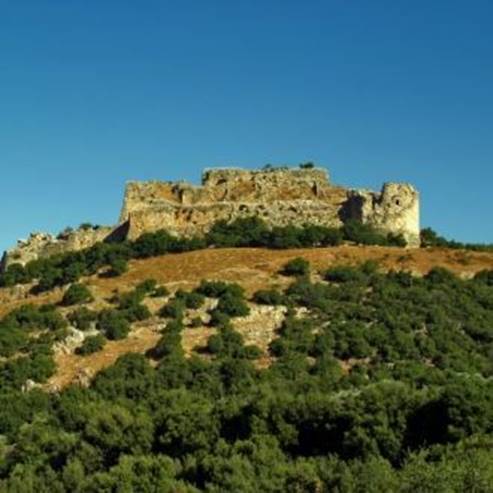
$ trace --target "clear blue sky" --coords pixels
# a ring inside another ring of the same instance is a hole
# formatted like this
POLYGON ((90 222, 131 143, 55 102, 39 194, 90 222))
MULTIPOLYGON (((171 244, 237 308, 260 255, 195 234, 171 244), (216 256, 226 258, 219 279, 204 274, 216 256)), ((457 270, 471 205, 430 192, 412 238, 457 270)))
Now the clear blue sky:
POLYGON ((383 181, 411 181, 422 190, 422 223, 463 241, 493 242, 493 3, 489 0, 387 0, 244 0, 240 1, 190 0, 0 0, 0 250, 34 230, 54 231, 86 221, 111 225, 117 218, 126 179, 187 179, 198 182, 202 167, 218 165, 257 166, 313 160, 329 169, 335 182, 346 185, 379 188, 383 181))

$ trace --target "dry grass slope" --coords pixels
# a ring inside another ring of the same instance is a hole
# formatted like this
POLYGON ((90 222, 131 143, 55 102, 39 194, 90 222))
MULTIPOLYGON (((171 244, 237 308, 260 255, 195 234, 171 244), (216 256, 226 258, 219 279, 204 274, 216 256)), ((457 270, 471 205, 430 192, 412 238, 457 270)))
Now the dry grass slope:
MULTIPOLYGON (((94 307, 104 307, 108 299, 116 293, 128 291, 143 280, 151 278, 173 291, 179 288, 192 289, 203 279, 236 282, 243 286, 249 296, 259 289, 273 287, 283 288, 291 281, 277 273, 290 258, 303 257, 309 260, 314 270, 323 270, 332 265, 357 264, 369 260, 377 261, 383 269, 407 270, 421 276, 437 265, 447 268, 461 276, 468 277, 483 269, 493 269, 493 254, 443 249, 406 249, 385 247, 355 246, 344 245, 339 247, 314 249, 274 250, 249 248, 239 249, 211 249, 180 254, 172 254, 144 260, 132 261, 128 272, 119 278, 100 278, 96 276, 84 279, 95 296, 94 307)), ((112 364, 121 355, 130 352, 145 352, 154 346, 160 337, 163 321, 155 317, 140 324, 136 324, 128 338, 118 341, 110 341, 102 351, 85 357, 61 353, 56 356, 58 372, 48 383, 48 388, 56 389, 78 380, 92 376, 98 371, 112 364)), ((279 314, 258 307, 251 316, 236 323, 236 329, 242 333, 247 343, 255 343, 265 351, 275 332, 280 318, 279 314)), ((62 288, 40 296, 29 295, 29 288, 0 288, 0 317, 24 303, 55 303, 61 300, 63 293, 62 288)), ((184 330, 183 341, 185 352, 189 355, 197 345, 204 345, 214 329, 205 327, 184 330)), ((163 301, 149 300, 151 311, 155 312, 163 301)), ((261 366, 270 363, 266 354, 259 362, 261 366)))

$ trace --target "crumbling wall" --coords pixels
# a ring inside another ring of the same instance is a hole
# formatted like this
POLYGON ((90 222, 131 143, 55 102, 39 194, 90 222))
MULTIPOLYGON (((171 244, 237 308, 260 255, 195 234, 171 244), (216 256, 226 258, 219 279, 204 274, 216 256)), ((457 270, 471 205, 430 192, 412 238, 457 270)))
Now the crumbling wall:
POLYGON ((346 208, 347 212, 346 217, 356 219, 377 229, 387 233, 402 234, 408 245, 416 247, 420 245, 420 220, 419 193, 411 184, 385 183, 380 193, 364 190, 354 190, 350 192, 346 208))
POLYGON ((386 183, 380 192, 346 189, 332 185, 325 169, 276 169, 255 171, 238 169, 210 169, 203 173, 202 186, 194 186, 186 183, 144 182, 132 182, 128 184, 120 221, 127 221, 129 238, 134 239, 146 232, 165 229, 174 234, 190 236, 204 234, 218 220, 232 221, 237 218, 254 215, 260 217, 270 226, 299 225, 310 223, 328 226, 341 226, 346 219, 353 218, 373 226, 383 232, 402 234, 410 246, 419 246, 419 193, 409 184, 386 183))
POLYGON ((114 227, 98 227, 96 228, 83 228, 60 234, 56 237, 50 234, 42 233, 32 233, 27 240, 18 240, 17 246, 5 252, 3 257, 1 266, 2 270, 14 263, 18 263, 24 265, 31 261, 70 251, 78 251, 92 246, 96 243, 104 241, 114 232, 114 227))
POLYGON ((81 229, 56 237, 39 233, 32 234, 28 240, 19 242, 17 246, 5 254, 0 268, 4 268, 13 263, 25 264, 29 261, 59 253, 87 248, 98 242, 124 238, 135 239, 144 233, 165 229, 176 235, 194 236, 205 234, 217 220, 232 221, 240 217, 256 216, 262 218, 269 226, 302 225, 308 223, 339 228, 347 219, 352 218, 371 225, 384 232, 402 234, 410 246, 419 246, 419 194, 413 186, 408 184, 386 183, 380 192, 345 189, 331 184, 326 170, 317 168, 303 169, 275 169, 250 170, 227 168, 205 170, 202 177, 202 184, 197 186, 184 182, 129 182, 126 186, 119 224, 114 228, 81 229))
POLYGON ((248 170, 230 168, 226 169, 211 169, 204 171, 202 178, 202 186, 195 186, 185 182, 162 182, 156 181, 140 182, 130 181, 126 187, 120 221, 126 221, 132 213, 145 210, 166 209, 169 205, 182 206, 211 205, 220 202, 267 203, 275 201, 300 200, 330 200, 334 194, 334 188, 329 184, 328 173, 322 169, 294 169, 248 170))
POLYGON ((278 169, 253 171, 238 169, 211 169, 204 172, 201 186, 194 186, 186 183, 144 182, 130 182, 127 186, 120 220, 128 222, 129 227, 128 238, 133 239, 146 232, 165 229, 174 234, 188 236, 201 235, 208 231, 214 223, 220 220, 232 221, 238 217, 258 216, 271 226, 283 226, 289 224, 301 225, 307 223, 336 227, 342 225, 338 212, 347 198, 347 189, 330 185, 327 170, 315 169, 278 169))

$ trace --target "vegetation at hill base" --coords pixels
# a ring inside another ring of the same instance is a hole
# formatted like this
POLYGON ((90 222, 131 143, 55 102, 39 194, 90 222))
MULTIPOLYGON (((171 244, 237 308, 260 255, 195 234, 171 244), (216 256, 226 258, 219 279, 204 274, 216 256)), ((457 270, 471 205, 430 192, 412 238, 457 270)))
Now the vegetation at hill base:
MULTIPOLYGON (((133 324, 153 316, 144 303, 161 288, 150 279, 111 299, 112 307, 98 312, 75 304, 64 316, 54 305, 18 307, 0 321, 0 447, 0 491, 25 492, 261 492, 492 492, 493 477, 493 271, 485 271, 466 281, 441 268, 435 268, 422 278, 403 272, 381 272, 374 261, 357 266, 333 266, 312 279, 308 263, 302 271, 283 269, 290 279, 288 288, 255 292, 252 302, 286 306, 286 316, 269 347, 270 366, 260 368, 255 363, 263 351, 247 343, 235 328, 236 318, 248 315, 251 304, 240 285, 204 279, 195 290, 167 293, 158 315, 166 319, 159 342, 147 355, 128 354, 95 376, 88 388, 72 384, 55 394, 36 389, 24 393, 20 388, 28 378, 43 383, 55 370, 51 345, 64 337, 68 321, 84 330, 98 330, 98 336, 89 336, 79 350, 83 355, 101 349, 105 338, 125 338, 133 324), (207 298, 216 300, 217 306, 210 311, 213 332, 202 350, 187 358, 182 345, 186 314, 204 305, 207 298)), ((164 236, 154 236, 143 250, 155 253, 164 236)))

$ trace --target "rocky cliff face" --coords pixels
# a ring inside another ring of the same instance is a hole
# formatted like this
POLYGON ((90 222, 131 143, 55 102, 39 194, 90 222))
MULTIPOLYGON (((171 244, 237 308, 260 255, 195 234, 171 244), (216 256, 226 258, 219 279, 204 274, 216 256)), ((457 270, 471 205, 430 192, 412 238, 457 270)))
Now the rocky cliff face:
POLYGON ((126 188, 119 223, 116 227, 80 229, 55 238, 50 235, 34 234, 26 241, 20 241, 17 246, 5 253, 2 263, 3 268, 13 263, 25 264, 31 260, 67 251, 79 250, 121 235, 125 238, 134 239, 144 233, 164 229, 176 235, 194 236, 206 233, 217 220, 233 221, 237 218, 255 215, 261 218, 270 226, 299 225, 306 223, 337 227, 341 226, 345 220, 352 218, 370 224, 384 232, 390 232, 403 235, 410 246, 419 246, 419 195, 415 188, 408 184, 386 183, 380 192, 347 189, 331 184, 326 170, 317 168, 305 169, 290 169, 278 168, 259 170, 227 169, 205 169, 202 178, 202 184, 197 186, 184 182, 129 182, 126 188))

